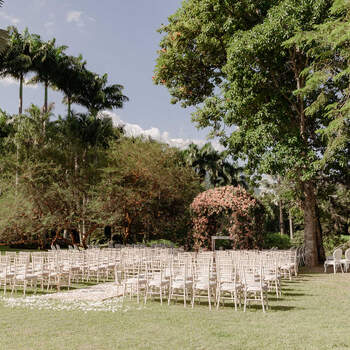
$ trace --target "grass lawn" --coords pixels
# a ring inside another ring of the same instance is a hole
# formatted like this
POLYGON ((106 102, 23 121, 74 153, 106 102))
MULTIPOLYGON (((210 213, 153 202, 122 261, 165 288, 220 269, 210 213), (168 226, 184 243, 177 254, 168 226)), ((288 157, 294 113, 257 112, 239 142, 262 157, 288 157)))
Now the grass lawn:
POLYGON ((126 303, 121 311, 114 312, 94 312, 41 310, 16 307, 9 308, 0 303, 0 349, 12 350, 89 349, 99 350, 108 349, 260 349, 301 349, 305 350, 342 349, 350 349, 350 274, 336 274, 310 273, 306 272, 291 282, 284 282, 284 295, 277 301, 271 294, 270 301, 271 309, 265 314, 258 308, 251 308, 245 314, 241 311, 236 312, 229 306, 210 312, 205 305, 184 309, 181 303, 169 307, 165 305, 161 306, 156 302, 149 303, 145 306, 140 306, 133 302, 126 303))

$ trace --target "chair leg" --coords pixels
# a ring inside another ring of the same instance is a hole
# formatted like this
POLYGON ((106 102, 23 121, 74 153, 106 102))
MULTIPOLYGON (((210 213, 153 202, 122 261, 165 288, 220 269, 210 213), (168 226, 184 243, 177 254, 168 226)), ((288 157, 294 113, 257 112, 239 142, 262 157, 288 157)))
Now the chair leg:
POLYGON ((184 308, 186 308, 186 302, 187 294, 186 283, 184 283, 183 293, 184 299, 184 308))
POLYGON ((265 314, 264 296, 264 293, 262 289, 260 295, 260 296, 262 304, 262 309, 265 314))
POLYGON ((216 309, 218 310, 219 308, 221 295, 221 291, 219 287, 218 289, 216 299, 216 309))
POLYGON ((195 295, 195 289, 193 289, 192 300, 191 305, 192 309, 194 307, 195 295))
POLYGON ((238 295, 237 297, 237 292, 238 291, 234 290, 234 301, 235 311, 237 311, 237 301, 238 295))
POLYGON ((172 288, 173 287, 169 286, 169 290, 168 301, 168 307, 170 305, 170 301, 172 296, 173 290, 172 292, 172 288))
POLYGON ((211 310, 211 290, 209 285, 208 290, 208 298, 209 306, 209 310, 211 310))

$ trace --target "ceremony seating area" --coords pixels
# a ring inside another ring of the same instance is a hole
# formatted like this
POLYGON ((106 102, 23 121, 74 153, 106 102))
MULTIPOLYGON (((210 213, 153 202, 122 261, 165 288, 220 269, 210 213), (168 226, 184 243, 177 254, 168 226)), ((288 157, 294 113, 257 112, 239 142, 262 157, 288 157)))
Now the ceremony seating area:
POLYGON ((195 253, 183 252, 173 249, 124 248, 120 253, 121 261, 116 265, 117 281, 123 285, 123 298, 136 296, 138 303, 143 297, 146 304, 149 297, 157 297, 162 305, 166 298, 169 306, 173 300, 181 299, 185 308, 189 301, 193 309, 196 301, 206 300, 210 310, 213 304, 218 308, 227 300, 233 303, 236 311, 239 304, 244 304, 244 312, 250 303, 257 302, 262 306, 263 311, 268 308, 268 292, 273 292, 278 299, 281 295, 281 278, 291 279, 292 275, 296 276, 298 269, 298 258, 296 250, 284 251, 239 251, 231 250, 211 252, 201 252, 195 253))
POLYGON ((7 252, 0 257, 0 285, 6 293, 9 288, 12 293, 21 287, 25 296, 28 285, 35 289, 40 286, 42 291, 55 289, 59 290, 63 287, 70 288, 72 283, 101 282, 115 280, 116 288, 120 288, 122 299, 136 297, 137 302, 142 301, 146 304, 150 299, 158 299, 161 305, 165 301, 168 305, 180 299, 185 307, 190 304, 192 308, 198 303, 205 301, 211 310, 213 305, 218 309, 227 302, 233 303, 235 310, 243 304, 244 311, 253 302, 261 305, 263 311, 268 310, 268 292, 273 292, 278 299, 282 294, 281 278, 291 279, 298 272, 298 256, 296 250, 282 251, 239 251, 231 250, 211 252, 185 252, 180 249, 168 248, 124 247, 102 249, 94 248, 81 251, 56 249, 46 252, 7 252))

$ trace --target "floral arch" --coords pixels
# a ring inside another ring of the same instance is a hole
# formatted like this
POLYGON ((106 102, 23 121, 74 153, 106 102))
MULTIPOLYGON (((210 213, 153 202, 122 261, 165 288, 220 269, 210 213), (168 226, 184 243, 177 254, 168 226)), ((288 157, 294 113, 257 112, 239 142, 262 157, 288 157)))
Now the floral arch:
POLYGON ((207 190, 199 194, 192 202, 191 207, 193 226, 192 237, 195 249, 204 248, 211 248, 211 237, 216 235, 225 236, 232 238, 234 249, 257 249, 262 247, 263 239, 263 227, 265 210, 262 204, 242 187, 226 186, 207 190))

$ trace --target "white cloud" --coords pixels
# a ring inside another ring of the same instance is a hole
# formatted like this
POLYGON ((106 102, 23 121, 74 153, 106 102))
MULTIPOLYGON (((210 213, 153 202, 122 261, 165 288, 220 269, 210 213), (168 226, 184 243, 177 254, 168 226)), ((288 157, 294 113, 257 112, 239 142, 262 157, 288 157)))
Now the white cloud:
POLYGON ((66 20, 68 23, 72 23, 77 25, 78 27, 83 28, 85 25, 86 20, 93 22, 96 22, 96 19, 90 16, 86 15, 81 11, 80 11, 72 10, 74 11, 69 11, 66 15, 66 20))
POLYGON ((10 15, 3 11, 0 11, 0 18, 1 18, 6 21, 13 25, 18 25, 20 23, 20 19, 16 17, 10 15))
MULTIPOLYGON (((0 79, 0 85, 7 86, 15 85, 19 85, 19 81, 11 77, 7 77, 0 79)), ((26 84, 26 82, 25 81, 26 88, 30 88, 34 89, 38 88, 38 85, 36 84, 34 85, 30 84, 26 84)))
MULTIPOLYGON (((150 137, 155 140, 165 143, 172 147, 176 147, 182 149, 186 148, 192 143, 193 143, 199 146, 204 146, 204 144, 208 142, 207 140, 175 138, 171 138, 167 131, 161 132, 158 128, 152 127, 149 129, 144 129, 136 124, 126 123, 122 121, 120 117, 116 114, 108 111, 103 112, 103 114, 111 118, 113 122, 114 126, 124 126, 126 136, 133 137, 143 136, 146 137, 150 137)), ((216 141, 211 142, 215 149, 221 152, 225 148, 216 141)))
POLYGON ((77 26, 82 27, 85 25, 84 20, 83 22, 82 16, 83 12, 81 11, 69 11, 66 16, 66 21, 69 23, 75 23, 77 26))

